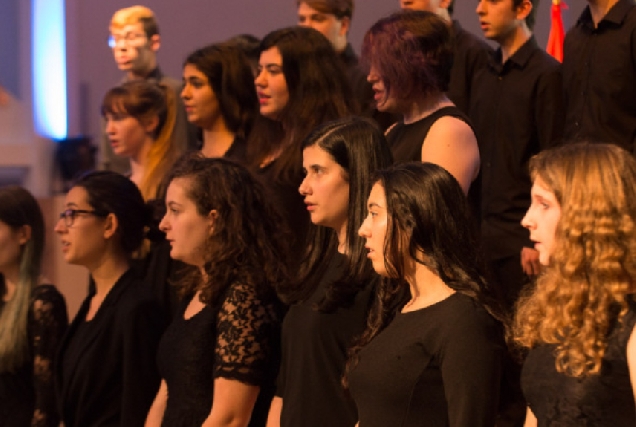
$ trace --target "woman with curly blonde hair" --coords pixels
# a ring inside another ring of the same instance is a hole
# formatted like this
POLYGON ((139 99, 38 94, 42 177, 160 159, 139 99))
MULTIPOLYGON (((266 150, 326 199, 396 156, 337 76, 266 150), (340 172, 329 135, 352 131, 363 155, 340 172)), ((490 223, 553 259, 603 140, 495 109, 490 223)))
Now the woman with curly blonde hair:
POLYGON ((522 386, 529 406, 526 426, 632 426, 636 424, 635 394, 630 379, 636 379, 636 339, 632 339, 632 332, 636 323, 636 304, 633 297, 636 287, 636 161, 629 153, 613 145, 583 143, 570 145, 540 153, 530 161, 530 170, 533 181, 531 205, 521 224, 528 228, 545 269, 531 293, 520 300, 513 328, 513 335, 517 344, 529 350, 522 372, 522 386))

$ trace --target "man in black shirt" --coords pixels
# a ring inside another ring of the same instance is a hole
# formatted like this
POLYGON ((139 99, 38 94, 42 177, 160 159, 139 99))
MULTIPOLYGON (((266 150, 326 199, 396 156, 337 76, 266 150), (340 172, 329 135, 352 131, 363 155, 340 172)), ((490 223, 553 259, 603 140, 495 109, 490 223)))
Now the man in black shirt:
POLYGON ((476 36, 462 28, 457 20, 451 20, 455 0, 400 0, 401 9, 430 11, 437 14, 444 19, 453 27, 453 51, 454 57, 447 96, 463 113, 469 114, 470 98, 473 89, 473 80, 477 71, 485 66, 492 50, 489 45, 476 36))
POLYGON ((482 29, 486 37, 497 42, 500 46, 491 56, 487 66, 476 73, 470 111, 480 148, 481 160, 481 220, 482 242, 495 279, 507 304, 511 308, 529 277, 539 273, 538 252, 534 249, 528 233, 520 223, 530 204, 531 183, 527 166, 530 157, 560 140, 563 125, 562 82, 560 64, 538 46, 531 32, 534 19, 533 0, 479 0, 477 11, 482 29))
POLYGON ((565 136, 567 141, 583 140, 614 143, 636 154, 636 4, 634 0, 588 0, 588 4, 576 24, 567 34, 564 45, 563 73, 566 102, 566 119, 565 136))

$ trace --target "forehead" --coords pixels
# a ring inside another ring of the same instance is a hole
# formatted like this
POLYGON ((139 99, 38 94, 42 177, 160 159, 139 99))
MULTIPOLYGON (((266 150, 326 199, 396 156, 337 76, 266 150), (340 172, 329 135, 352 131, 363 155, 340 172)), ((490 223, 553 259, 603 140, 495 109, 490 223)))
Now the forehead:
POLYGON ((282 57, 279 48, 275 46, 263 51, 260 56, 260 60, 259 61, 260 65, 264 65, 273 64, 282 65, 282 57))
POLYGON ((334 16, 335 18, 335 14, 331 11, 330 12, 327 8, 323 8, 317 9, 304 2, 301 2, 298 7, 298 14, 301 15, 309 15, 318 14, 334 16))
POLYGON ((307 147, 303 151, 303 165, 307 166, 312 164, 327 165, 335 163, 335 162, 331 154, 326 151, 317 144, 307 147))
POLYGON ((174 201, 183 204, 183 203, 192 202, 188 194, 189 187, 191 182, 191 178, 185 177, 180 177, 172 180, 169 185, 167 190, 166 199, 167 202, 174 201))
POLYGON ((71 188, 65 197, 66 205, 70 205, 71 204, 79 206, 86 206, 88 203, 88 194, 85 188, 80 186, 76 186, 71 188))
POLYGON ((111 32, 114 35, 123 35, 131 33, 136 33, 145 34, 143 26, 141 22, 137 22, 133 23, 129 23, 124 25, 112 27, 111 32))
POLYGON ((370 193, 368 200, 368 204, 374 204, 382 207, 386 207, 386 198, 385 191, 382 185, 377 181, 373 186, 370 193))
POLYGON ((537 196, 544 197, 542 198, 556 199, 554 192, 550 190, 540 177, 536 177, 533 183, 531 190, 531 194, 537 196))
POLYGON ((188 63, 184 65, 183 73, 184 77, 196 77, 207 81, 207 76, 202 72, 193 64, 188 63))

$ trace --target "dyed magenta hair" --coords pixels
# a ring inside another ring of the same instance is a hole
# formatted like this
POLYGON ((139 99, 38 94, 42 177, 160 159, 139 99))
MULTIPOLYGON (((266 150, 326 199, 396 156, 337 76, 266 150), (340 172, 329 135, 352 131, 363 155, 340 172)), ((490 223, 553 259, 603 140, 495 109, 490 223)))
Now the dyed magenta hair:
POLYGON ((362 60, 365 65, 376 70, 390 95, 399 99, 406 99, 418 96, 424 96, 436 92, 447 92, 453 58, 450 28, 444 20, 433 13, 422 11, 402 11, 381 19, 370 28, 365 35, 362 50, 362 60))

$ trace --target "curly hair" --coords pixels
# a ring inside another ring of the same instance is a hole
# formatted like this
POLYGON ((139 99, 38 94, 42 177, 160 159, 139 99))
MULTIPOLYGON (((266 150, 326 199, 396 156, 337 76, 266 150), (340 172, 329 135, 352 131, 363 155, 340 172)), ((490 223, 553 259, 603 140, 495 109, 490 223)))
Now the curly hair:
POLYGON ((280 232, 281 219, 267 197, 264 187, 242 166, 224 158, 204 158, 199 152, 181 158, 168 176, 168 183, 178 178, 186 178, 186 196, 195 203, 199 215, 208 215, 213 209, 217 213, 213 230, 203 249, 205 262, 204 267, 207 278, 203 281, 200 269, 194 266, 186 266, 185 277, 178 284, 182 296, 190 296, 201 290, 201 302, 212 306, 216 305, 230 284, 239 283, 253 287, 261 297, 273 297, 276 287, 286 285, 288 281, 287 265, 288 251, 285 234, 280 232))
POLYGON ((405 280, 407 262, 414 260, 418 263, 424 265, 441 278, 448 287, 477 301, 496 319, 503 325, 507 323, 505 312, 493 289, 489 286, 484 277, 484 267, 472 222, 468 202, 457 180, 442 167, 431 163, 410 162, 378 171, 375 182, 383 187, 386 196, 387 226, 384 247, 384 255, 387 274, 379 287, 375 303, 368 318, 366 330, 351 349, 347 372, 357 363, 359 351, 388 326, 409 297, 409 287, 405 280))
POLYGON ((583 377, 600 373, 603 356, 607 348, 607 338, 612 329, 619 326, 628 309, 627 298, 636 291, 636 162, 630 154, 615 145, 580 143, 545 151, 532 158, 530 162, 531 177, 554 194, 561 208, 561 216, 555 232, 555 246, 548 265, 533 289, 519 300, 512 332, 515 342, 525 349, 541 344, 556 344, 556 367, 558 371, 573 377, 583 377))
POLYGON ((368 67, 373 66, 377 71, 389 94, 398 99, 408 99, 413 97, 426 96, 435 92, 447 92, 453 60, 453 51, 450 28, 444 20, 435 14, 427 11, 408 11, 395 13, 376 22, 365 34, 362 49, 362 64, 368 67))

